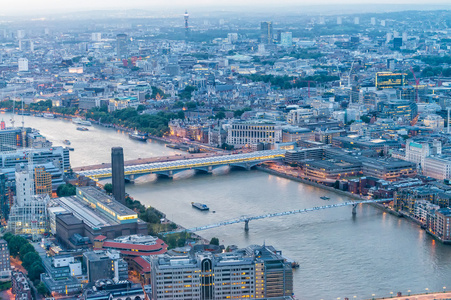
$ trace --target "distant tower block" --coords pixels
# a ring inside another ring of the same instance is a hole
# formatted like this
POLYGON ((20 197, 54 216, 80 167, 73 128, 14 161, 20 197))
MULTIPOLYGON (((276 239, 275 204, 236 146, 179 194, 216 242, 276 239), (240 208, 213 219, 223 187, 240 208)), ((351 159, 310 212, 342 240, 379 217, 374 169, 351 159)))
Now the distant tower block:
POLYGON ((121 202, 119 203, 125 204, 125 183, 124 168, 124 164, 123 147, 113 147, 112 150, 111 155, 112 173, 112 177, 113 195, 116 201, 121 202))
POLYGON ((185 24, 185 36, 188 36, 189 32, 189 25, 188 21, 189 19, 189 15, 186 9, 184 16, 185 24))

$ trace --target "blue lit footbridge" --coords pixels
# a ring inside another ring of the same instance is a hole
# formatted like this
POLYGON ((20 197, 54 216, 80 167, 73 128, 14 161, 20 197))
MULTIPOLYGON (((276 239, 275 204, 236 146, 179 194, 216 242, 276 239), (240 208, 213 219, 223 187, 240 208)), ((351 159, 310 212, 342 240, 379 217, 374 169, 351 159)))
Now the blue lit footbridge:
MULTIPOLYGON (((224 166, 237 167, 249 170, 251 168, 261 163, 266 162, 280 160, 285 157, 285 150, 267 150, 241 154, 234 154, 201 158, 186 159, 182 160, 163 162, 158 162, 125 166, 124 169, 126 178, 132 181, 136 179, 139 176, 151 174, 156 174, 171 177, 180 171, 193 170, 210 173, 215 169, 224 166)), ((80 171, 77 173, 96 180, 112 177, 112 172, 111 168, 100 168, 84 171, 80 171)))
POLYGON ((182 232, 196 232, 210 229, 239 223, 243 223, 245 224, 244 228, 247 232, 249 229, 249 222, 253 220, 258 220, 267 218, 280 217, 296 214, 306 213, 310 213, 316 211, 329 209, 347 206, 352 206, 352 214, 355 215, 356 213, 356 207, 360 204, 383 203, 389 202, 393 200, 394 199, 390 198, 385 199, 370 200, 356 201, 352 201, 310 208, 282 212, 270 213, 261 215, 253 216, 244 216, 234 219, 224 221, 212 224, 186 229, 181 229, 173 231, 161 233, 165 235, 182 232))

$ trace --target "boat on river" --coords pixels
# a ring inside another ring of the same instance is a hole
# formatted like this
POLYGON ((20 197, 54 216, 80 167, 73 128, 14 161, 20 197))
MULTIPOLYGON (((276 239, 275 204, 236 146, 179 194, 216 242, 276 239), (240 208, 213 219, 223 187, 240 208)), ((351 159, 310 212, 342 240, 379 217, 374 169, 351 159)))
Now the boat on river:
POLYGON ((83 119, 76 117, 78 118, 73 118, 72 121, 74 124, 86 126, 90 126, 92 125, 90 121, 85 120, 81 120, 83 119))
POLYGON ((139 133, 139 132, 135 130, 134 132, 129 133, 129 138, 140 141, 146 142, 147 140, 147 135, 145 134, 139 133))
POLYGON ((202 211, 209 210, 209 207, 205 204, 194 202, 190 203, 192 204, 192 207, 196 208, 202 211))

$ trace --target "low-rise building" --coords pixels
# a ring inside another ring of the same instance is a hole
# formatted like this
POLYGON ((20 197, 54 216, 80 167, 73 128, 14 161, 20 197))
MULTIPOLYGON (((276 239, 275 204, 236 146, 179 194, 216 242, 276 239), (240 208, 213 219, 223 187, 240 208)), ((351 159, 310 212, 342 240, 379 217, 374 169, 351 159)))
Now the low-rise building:
POLYGON ((427 232, 431 234, 437 238, 441 241, 445 243, 451 243, 451 229, 450 225, 451 215, 451 208, 443 208, 434 211, 429 214, 428 224, 427 228, 427 232))
POLYGON ((109 240, 104 236, 99 236, 94 239, 94 249, 99 250, 115 250, 119 251, 124 258, 132 258, 142 256, 156 255, 163 254, 167 251, 167 246, 164 241, 159 238, 148 235, 131 235, 119 237, 113 240, 109 240))
POLYGON ((120 257, 120 252, 112 250, 108 251, 97 250, 95 251, 89 251, 83 253, 83 262, 86 267, 86 270, 88 278, 88 282, 93 283, 98 280, 102 280, 111 279, 115 282, 128 279, 128 265, 126 261, 120 257))
POLYGON ((25 275, 21 272, 19 272, 13 271, 11 275, 12 289, 13 290, 11 290, 14 295, 14 299, 17 300, 32 300, 31 288, 30 287, 27 279, 25 275))
POLYGON ((395 181, 402 177, 414 177, 417 173, 416 164, 411 162, 401 160, 391 159, 364 158, 362 161, 362 173, 366 176, 370 176, 374 177, 388 181, 395 181))
POLYGON ((423 163, 423 175, 431 177, 437 179, 442 180, 451 178, 451 157, 447 156, 430 156, 424 158, 423 163))
POLYGON ((146 295, 147 293, 140 284, 133 283, 127 280, 116 282, 109 280, 100 280, 95 282, 94 286, 84 290, 83 294, 80 299, 83 300, 117 300, 121 299, 126 300, 126 299, 141 300, 149 299, 146 295))
POLYGON ((232 145, 236 147, 240 147, 249 146, 253 144, 264 143, 274 144, 276 142, 282 142, 282 128, 275 123, 261 122, 237 122, 231 124, 228 129, 227 144, 232 145))

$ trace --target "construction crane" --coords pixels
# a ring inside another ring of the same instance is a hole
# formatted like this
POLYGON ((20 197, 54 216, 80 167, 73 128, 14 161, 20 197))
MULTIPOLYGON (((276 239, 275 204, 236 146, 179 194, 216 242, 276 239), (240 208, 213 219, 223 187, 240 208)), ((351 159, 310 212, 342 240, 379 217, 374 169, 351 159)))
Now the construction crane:
POLYGON ((316 81, 304 80, 297 80, 296 77, 293 81, 294 84, 296 81, 303 82, 307 82, 308 84, 308 98, 310 98, 310 84, 311 82, 316 83, 316 81))

